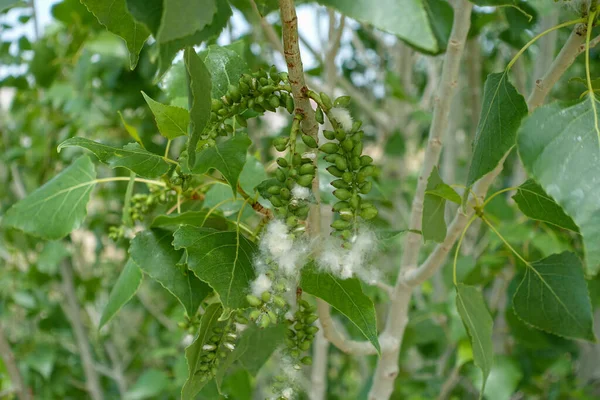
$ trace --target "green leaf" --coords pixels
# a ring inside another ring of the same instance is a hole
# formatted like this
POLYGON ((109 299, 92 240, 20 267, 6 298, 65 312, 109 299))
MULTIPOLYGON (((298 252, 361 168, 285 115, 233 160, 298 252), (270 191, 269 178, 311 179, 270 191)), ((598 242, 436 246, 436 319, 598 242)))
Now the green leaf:
POLYGON ((472 346, 474 362, 482 370, 483 378, 481 392, 484 393, 486 382, 492 368, 493 362, 493 349, 492 336, 493 320, 488 310, 484 299, 481 293, 477 288, 460 283, 456 286, 457 294, 456 302, 457 304, 457 309, 468 333, 472 346))
POLYGON ((245 164, 248 149, 252 142, 246 134, 237 134, 237 135, 219 143, 215 146, 209 147, 198 153, 196 162, 191 171, 196 174, 203 174, 212 169, 218 169, 230 185, 235 196, 237 192, 238 178, 245 164))
POLYGON ((107 322, 111 320, 114 315, 134 296, 142 282, 142 273, 140 269, 130 257, 125 266, 110 293, 108 301, 103 311, 98 329, 102 328, 107 322))
POLYGON ((205 210, 201 211, 189 211, 178 214, 160 215, 155 217, 151 224, 151 228, 168 227, 179 227, 179 225, 190 225, 199 227, 201 226, 213 228, 219 230, 224 230, 228 229, 227 221, 221 216, 219 216, 213 212, 212 214, 208 215, 208 211, 205 210))
POLYGON ((210 73, 203 62, 198 56, 193 48, 186 48, 184 54, 184 60, 187 72, 190 78, 190 86, 189 84, 190 93, 193 99, 190 111, 191 128, 191 132, 188 139, 188 164, 190 168, 194 167, 196 155, 196 147, 201 135, 210 119, 212 103, 211 96, 212 85, 210 73))
POLYGON ((448 41, 450 36, 453 23, 454 11, 451 5, 445 0, 422 0, 425 11, 426 11, 429 22, 437 42, 438 48, 437 54, 444 52, 446 49, 448 41))
POLYGON ((226 26, 232 14, 231 8, 228 2, 219 0, 217 2, 217 11, 211 23, 200 30, 188 36, 182 38, 159 44, 159 76, 163 75, 171 65, 173 59, 179 50, 190 46, 199 45, 208 40, 218 36, 226 26))
POLYGON ((242 74, 249 69, 244 59, 234 51, 226 47, 216 45, 212 45, 206 50, 200 53, 199 56, 204 62, 210 72, 212 79, 212 98, 220 98, 226 94, 230 85, 237 85, 242 74))
MULTIPOLYGON (((422 223, 422 233, 424 241, 433 240, 439 243, 443 242, 446 236, 445 207, 446 203, 446 199, 436 194, 429 193, 440 187, 440 191, 444 191, 443 187, 446 186, 440 176, 437 167, 434 167, 429 177, 423 204, 422 223)), ((460 204, 460 195, 459 202, 460 204)))
MULTIPOLYGON (((434 189, 427 189, 425 193, 426 194, 437 196, 447 200, 451 201, 459 205, 462 203, 462 199, 460 195, 450 186, 442 182, 435 185, 434 189)), ((435 169, 437 174, 437 167, 433 169, 435 169)), ((439 172, 438 175, 439 178, 439 172)))
POLYGON ((112 168, 123 167, 143 177, 150 178, 155 178, 164 175, 169 169, 169 165, 162 156, 150 152, 140 147, 138 143, 130 143, 126 145, 121 149, 80 137, 74 137, 62 142, 58 147, 59 152, 66 147, 81 147, 92 151, 98 158, 102 162, 109 165, 112 168))
POLYGON ((14 6, 22 2, 20 1, 22 0, 0 0, 0 12, 4 11, 4 10, 14 6))
POLYGON ((137 128, 127 123, 124 118, 121 112, 119 111, 118 113, 125 128, 128 133, 135 141, 139 143, 141 147, 144 147, 140 136, 139 135, 137 128))
POLYGON ((158 30, 159 29, 163 12, 163 0, 126 0, 127 9, 134 18, 139 22, 145 25, 156 38, 158 30))
POLYGON ((220 232, 215 230, 184 225, 175 232, 173 244, 177 250, 185 247, 188 259, 188 267, 203 281, 207 283, 217 292, 224 307, 231 310, 248 307, 246 296, 250 282, 256 278, 253 266, 253 257, 256 250, 256 245, 239 233, 233 232, 220 232))
POLYGON ((372 0, 356 0, 352 1, 342 0, 316 0, 320 4, 337 9, 340 12, 363 23, 370 24, 379 29, 393 34, 415 46, 434 53, 438 50, 437 41, 431 28, 422 0, 405 0, 400 2, 396 0, 380 0, 374 8, 372 0))
POLYGON ((187 135, 187 131, 190 119, 189 113, 186 109, 157 102, 142 92, 143 96, 154 115, 160 134, 169 139, 173 139, 177 137, 187 135))
POLYGON ((143 372, 142 374, 131 388, 125 393, 124 400, 141 400, 146 399, 159 398, 162 393, 168 389, 170 382, 168 377, 165 372, 155 369, 150 369, 143 372))
POLYGON ((81 0, 90 12, 95 15, 99 22, 107 28, 111 32, 119 36, 125 40, 130 53, 130 59, 131 69, 135 68, 137 64, 140 52, 144 44, 150 33, 143 24, 137 23, 127 9, 126 0, 81 0))
POLYGON ((527 115, 528 109, 524 98, 508 80, 508 75, 504 72, 489 74, 485 83, 483 104, 475 137, 472 160, 468 175, 467 186, 470 186, 483 176, 494 169, 510 149, 515 145, 517 134, 522 118, 527 115))
POLYGON ((3 218, 3 225, 14 227, 32 235, 51 240, 62 238, 81 225, 86 215, 86 207, 92 190, 96 182, 96 175, 94 167, 88 156, 82 156, 76 160, 68 167, 56 176, 10 208, 8 210, 3 218))
MULTIPOLYGON (((586 101, 567 108, 554 104, 536 109, 525 121, 518 135, 518 152, 528 173, 577 225, 583 238, 586 265, 588 273, 595 274, 600 270, 600 193, 600 154, 598 138, 594 128, 594 117, 590 101, 586 101)), ((596 102, 598 108, 600 103, 596 102)))
POLYGON ((44 248, 39 255, 37 261, 37 269, 41 272, 45 273, 49 275, 54 275, 58 272, 59 266, 63 259, 65 259, 70 253, 67 249, 62 241, 49 241, 44 244, 44 248))
POLYGON ((520 0, 469 0, 473 3, 479 6, 499 6, 514 5, 520 0))
POLYGON ((194 399, 195 397, 209 380, 205 378, 204 374, 198 369, 201 363, 201 357, 203 354, 203 347, 208 341, 213 334, 213 328, 222 328, 227 322, 218 320, 223 311, 223 307, 218 303, 212 303, 206 310, 202 317, 199 329, 193 343, 185 349, 185 353, 188 366, 188 378, 183 387, 181 396, 183 400, 194 399))
POLYGON ((177 39, 194 34, 197 31, 202 29, 212 21, 217 9, 215 0, 170 0, 164 2, 162 17, 160 26, 157 35, 157 42, 162 43, 177 39))
POLYGON ((543 188, 534 181, 529 179, 518 188, 516 193, 513 197, 519 208, 526 216, 532 219, 543 221, 561 228, 570 230, 574 232, 579 232, 579 229, 574 222, 553 199, 544 192, 543 188))
POLYGON ((303 291, 320 298, 328 303, 349 319, 373 345, 380 353, 380 346, 378 340, 376 318, 374 306, 370 298, 363 293, 359 280, 355 278, 343 280, 327 272, 320 272, 312 265, 304 267, 301 273, 301 281, 300 285, 303 291))
POLYGON ((593 319, 590 299, 580 260, 575 254, 568 252, 562 252, 532 263, 527 267, 524 277, 516 291, 513 300, 513 305, 515 312, 520 319, 536 328, 561 336, 569 338, 577 338, 595 341, 593 330, 593 319))
POLYGON ((184 266, 179 264, 184 252, 174 249, 171 243, 173 239, 172 232, 158 229, 152 229, 138 233, 131 243, 129 251, 130 256, 133 260, 145 273, 158 282, 177 298, 184 307, 188 316, 194 316, 202 302, 211 291, 207 284, 201 281, 184 266))

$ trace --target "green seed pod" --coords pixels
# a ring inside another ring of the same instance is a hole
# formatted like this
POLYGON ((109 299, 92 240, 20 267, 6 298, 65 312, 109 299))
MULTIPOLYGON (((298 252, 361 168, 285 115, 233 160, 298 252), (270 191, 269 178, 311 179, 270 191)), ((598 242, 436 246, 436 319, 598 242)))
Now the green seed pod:
POLYGON ((246 95, 248 95, 250 91, 250 86, 246 83, 242 81, 240 81, 239 85, 240 93, 245 96, 246 95))
POLYGON ((314 334, 318 332, 319 330, 320 329, 316 326, 307 326, 309 327, 305 328, 305 332, 308 334, 314 334))
POLYGON ((271 95, 269 99, 269 103, 270 105, 273 109, 277 109, 280 105, 280 98, 275 95, 271 95))
POLYGON ((351 230, 345 230, 340 232, 340 237, 345 240, 349 240, 351 238, 352 234, 351 230))
POLYGON ((343 230, 347 229, 351 227, 351 222, 339 219, 337 220, 335 220, 331 225, 332 228, 336 230, 343 230))
POLYGON ((294 112, 295 104, 294 106, 294 101, 292 96, 288 96, 286 99, 286 109, 290 115, 291 114, 294 112))
POLYGON ((287 329, 286 332, 286 337, 290 338, 294 338, 296 336, 296 332, 292 329, 287 329))
POLYGON ((218 110, 217 115, 222 116, 223 116, 227 115, 229 111, 227 110, 229 109, 223 108, 218 110))
POLYGON ((354 155, 351 159, 350 164, 352 168, 352 170, 357 170, 361 167, 360 158, 355 156, 354 155))
POLYGON ((304 322, 309 325, 310 325, 315 322, 318 318, 318 316, 314 314, 312 314, 304 318, 304 322))
POLYGON ((339 214, 341 219, 345 221, 351 221, 354 217, 354 215, 351 209, 349 208, 345 209, 340 210, 339 214))
POLYGON ((259 91, 263 94, 267 94, 267 95, 272 93, 275 91, 275 87, 267 84, 267 85, 261 87, 259 91))
POLYGON ((242 115, 238 114, 235 117, 236 122, 241 126, 243 127, 247 127, 247 121, 242 115))
POLYGON ((315 167, 312 163, 310 164, 304 164, 300 166, 299 173, 302 175, 313 175, 315 171, 315 167))
POLYGON ((361 210, 360 214, 361 218, 366 219, 364 220, 369 220, 376 217, 378 213, 378 211, 376 208, 372 207, 373 208, 366 208, 362 210, 361 210))
POLYGON ((333 181, 332 180, 331 184, 334 188, 341 189, 349 189, 350 187, 351 186, 342 179, 337 179, 333 181))
POLYGON ((305 340, 298 346, 301 350, 305 351, 309 350, 311 345, 311 341, 309 340, 305 340))
POLYGON ((286 183, 286 185, 287 189, 292 190, 295 185, 295 180, 291 178, 287 178, 286 183))
POLYGON ((265 291, 261 294, 261 298, 263 302, 268 303, 271 298, 271 293, 267 291, 265 291))
POLYGON ((337 212, 338 212, 343 209, 349 207, 349 203, 346 201, 339 201, 335 203, 332 208, 332 211, 337 212))
POLYGON ((299 351, 297 350, 290 350, 290 352, 289 352, 291 357, 296 358, 299 356, 299 351))
POLYGON ((261 86, 265 86, 269 84, 268 77, 267 79, 267 74, 265 71, 261 71, 261 77, 259 78, 259 82, 261 86))
POLYGON ((347 200, 351 198, 352 197, 352 193, 348 190, 344 189, 338 189, 333 191, 333 195, 339 199, 342 200, 347 200))
POLYGON ((288 174, 290 177, 294 177, 295 178, 298 174, 298 173, 297 169, 293 168, 291 169, 290 169, 288 174))
POLYGON ((324 122, 324 115, 322 109, 319 107, 318 106, 315 112, 315 119, 319 124, 323 124, 324 122))
POLYGON ((297 336, 298 340, 302 340, 306 337, 306 333, 302 330, 297 332, 297 336))
POLYGON ((283 137, 278 137, 273 140, 273 144, 275 148, 279 151, 284 151, 286 148, 289 142, 289 138, 283 137))
POLYGON ((261 329, 266 329, 270 324, 270 318, 267 316, 269 315, 264 315, 260 320, 259 324, 261 329))
POLYGON ((288 80, 288 73, 286 72, 279 72, 279 79, 284 82, 287 82, 288 80))
POLYGON ((338 155, 339 154, 336 153, 332 154, 327 154, 323 159, 329 163, 334 164, 336 159, 338 155))
POLYGON ((361 172, 367 176, 372 176, 375 172, 375 168, 371 165, 370 165, 362 168, 361 168, 360 172, 361 172))
POLYGON ((239 88, 235 86, 231 85, 229 85, 228 92, 228 94, 233 103, 237 103, 239 102, 241 98, 241 94, 239 88))
POLYGON ((276 185, 269 187, 267 190, 268 193, 272 195, 279 195, 281 190, 281 187, 276 185))
POLYGON ((373 158, 367 155, 364 155, 360 157, 360 162, 361 166, 367 166, 372 164, 373 162, 373 158))
POLYGON ((288 162, 285 158, 281 157, 279 157, 276 161, 279 166, 283 168, 285 168, 289 166, 288 162))
POLYGON ((355 194, 350 198, 349 203, 350 207, 355 210, 359 209, 361 201, 360 196, 359 196, 355 194))
POLYGON ((295 153, 292 158, 292 164, 293 166, 297 166, 301 165, 302 159, 301 155, 297 153, 295 153))
POLYGON ((346 138, 341 144, 341 146, 345 151, 350 152, 354 147, 354 143, 350 138, 346 138))
POLYGON ((343 129, 339 129, 335 131, 335 139, 341 142, 345 139, 347 135, 345 131, 343 129))
POLYGON ((209 340, 210 342, 214 343, 218 343, 221 339, 222 338, 218 335, 212 335, 209 340))
MULTIPOLYGON (((301 299, 298 303, 302 309, 310 309, 311 307, 310 302, 309 304, 307 300, 301 299)), ((295 316, 297 320, 301 318, 301 315, 297 316, 295 316)), ((302 326, 303 328, 303 325, 302 326)))
POLYGON ((303 142, 310 148, 317 148, 318 146, 318 145, 315 139, 312 137, 308 135, 302 135, 301 137, 303 142))
POLYGON ((342 178, 345 182, 350 183, 352 182, 353 176, 351 172, 347 171, 342 174, 342 178))
POLYGON ((312 357, 308 356, 304 357, 299 361, 303 364, 308 366, 312 365, 313 361, 312 357))
POLYGON ((223 105, 221 101, 217 99, 212 99, 211 106, 212 111, 216 111, 215 112, 219 111, 222 107, 223 105))
POLYGON ((260 316, 262 311, 254 309, 256 310, 252 310, 249 315, 250 320, 254 321, 258 319, 260 316))
POLYGON ((342 176, 344 172, 336 168, 338 167, 332 166, 329 167, 325 169, 332 175, 339 178, 342 177, 342 176))
POLYGON ((286 221, 286 225, 291 228, 295 227, 298 223, 298 218, 294 216, 289 216, 286 221))
POLYGON ((357 141, 359 142, 354 143, 354 147, 352 150, 352 155, 358 157, 362 154, 363 146, 363 145, 362 141, 357 141))
POLYGON ((265 108, 260 104, 262 103, 255 102, 253 109, 256 112, 260 114, 263 114, 265 112, 265 108))
POLYGON ((287 216, 287 209, 284 207, 278 207, 274 209, 274 213, 277 218, 283 218, 287 216))
POLYGON ((351 98, 350 96, 339 96, 334 102, 334 107, 346 107, 350 104, 351 98))
POLYGON ((271 196, 269 199, 269 200, 275 208, 276 207, 282 207, 283 205, 283 203, 281 199, 280 199, 276 196, 271 196))
POLYGON ((372 187, 372 183, 369 181, 365 182, 360 186, 360 193, 363 194, 367 194, 371 191, 372 187))
POLYGON ((275 172, 276 179, 280 181, 280 182, 284 182, 286 179, 286 175, 284 171, 280 168, 278 168, 275 172))
POLYGON ((237 315, 236 317, 236 321, 240 324, 245 325, 247 325, 249 321, 248 320, 247 318, 241 315, 237 315))
POLYGON ((273 301, 278 307, 282 308, 286 306, 287 304, 287 303, 283 297, 279 296, 273 296, 273 301))
POLYGON ((344 171, 348 168, 347 162, 344 156, 339 155, 336 159, 335 164, 338 169, 344 171))
POLYGON ((356 175, 356 180, 358 184, 365 182, 367 177, 364 172, 358 172, 356 175))
POLYGON ((284 188, 282 188, 280 192, 280 197, 284 200, 288 200, 291 198, 291 194, 290 190, 286 187, 284 188))
POLYGON ((324 137, 329 140, 333 140, 335 137, 335 132, 330 130, 324 130, 323 133, 324 137))
POLYGON ((301 219, 306 219, 309 213, 310 208, 306 204, 306 206, 299 207, 296 212, 296 215, 301 219))
POLYGON ((333 104, 330 97, 326 94, 326 93, 322 92, 319 94, 321 98, 321 103, 322 101, 324 108, 325 106, 325 110, 328 110, 332 108, 333 106, 333 104))
POLYGON ((351 132, 354 133, 358 131, 362 125, 362 121, 358 120, 353 123, 353 124, 351 132))
POLYGON ((274 325, 276 325, 278 321, 277 315, 272 311, 270 309, 267 314, 271 323, 274 325))
POLYGON ((288 348, 290 347, 294 347, 295 345, 295 341, 293 339, 289 338, 285 338, 285 343, 288 348))
POLYGON ((338 152, 339 148, 339 147, 337 144, 333 143, 325 143, 327 144, 323 144, 320 148, 321 151, 327 154, 333 154, 338 152))
POLYGON ((261 302, 259 298, 253 295, 247 295, 246 298, 249 304, 254 307, 257 307, 261 305, 261 302))
POLYGON ((296 181, 298 184, 299 185, 305 187, 310 187, 314 178, 314 175, 302 175, 298 177, 296 181))

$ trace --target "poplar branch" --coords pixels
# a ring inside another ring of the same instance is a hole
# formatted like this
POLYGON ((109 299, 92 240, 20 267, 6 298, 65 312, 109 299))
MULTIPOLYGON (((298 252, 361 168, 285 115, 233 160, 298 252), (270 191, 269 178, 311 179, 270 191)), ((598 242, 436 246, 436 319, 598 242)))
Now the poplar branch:
MULTIPOLYGON (((2 326, 0 324, 0 356, 8 373, 12 387, 13 393, 16 393, 19 400, 31 400, 32 398, 27 387, 26 386, 17 364, 9 342, 5 336, 2 326)), ((2 394, 0 394, 0 398, 4 398, 2 394)))

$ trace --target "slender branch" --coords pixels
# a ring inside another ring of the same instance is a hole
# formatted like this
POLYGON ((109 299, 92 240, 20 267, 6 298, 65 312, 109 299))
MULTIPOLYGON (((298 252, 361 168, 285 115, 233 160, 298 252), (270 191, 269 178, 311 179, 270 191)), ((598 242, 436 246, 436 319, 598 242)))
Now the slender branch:
POLYGON ((323 331, 319 330, 315 336, 313 347, 313 361, 311 373, 311 386, 309 394, 310 400, 326 400, 327 387, 328 357, 329 343, 324 336, 323 331))
POLYGON ((93 400, 100 400, 104 399, 98 374, 95 368, 95 364, 90 347, 86 331, 80 316, 80 309, 75 290, 71 260, 69 258, 61 264, 61 271, 63 287, 66 303, 63 308, 70 322, 78 348, 86 379, 86 389, 88 393, 93 400))
MULTIPOLYGON (((12 392, 17 393, 19 400, 28 400, 32 399, 28 389, 25 384, 17 364, 9 342, 5 336, 2 326, 0 324, 0 356, 2 359, 8 373, 12 387, 12 392)), ((0 398, 2 398, 1 394, 0 398)))

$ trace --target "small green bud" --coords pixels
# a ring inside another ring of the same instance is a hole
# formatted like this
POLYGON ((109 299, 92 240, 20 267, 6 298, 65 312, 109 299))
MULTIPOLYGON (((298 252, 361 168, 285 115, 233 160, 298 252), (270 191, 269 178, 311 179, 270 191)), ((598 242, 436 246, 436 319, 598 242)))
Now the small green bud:
POLYGON ((378 213, 378 211, 376 208, 372 207, 373 208, 366 208, 361 210, 360 215, 362 219, 368 220, 372 219, 376 217, 378 213))
POLYGON ((331 185, 334 187, 338 189, 349 189, 350 187, 351 186, 342 179, 337 179, 333 181, 332 180, 331 185))
POLYGON ((353 178, 353 174, 351 172, 347 171, 343 173, 342 176, 343 181, 348 182, 346 183, 351 183, 353 178))
POLYGON ((297 350, 290 350, 290 356, 294 358, 297 358, 299 355, 299 351, 297 350))
POLYGON ((351 132, 354 133, 358 131, 362 125, 362 121, 358 120, 354 122, 352 127, 351 132))
POLYGON ((323 133, 324 137, 329 140, 333 140, 335 137, 335 132, 330 130, 324 130, 323 133))
POLYGON ((367 176, 372 176, 375 172, 375 168, 371 165, 370 165, 362 168, 361 168, 360 172, 361 172, 367 176))
POLYGON ((355 194, 350 198, 349 203, 351 208, 355 210, 357 210, 360 206, 360 196, 359 196, 355 194))
POLYGON ((319 107, 318 106, 315 112, 315 119, 319 124, 323 124, 324 122, 324 115, 322 109, 319 107))
POLYGON ((278 307, 282 308, 286 306, 287 304, 287 303, 283 297, 279 296, 273 296, 273 301, 278 307))
POLYGON ((305 340, 298 346, 301 350, 305 351, 309 350, 311 345, 311 341, 309 340, 305 340))
POLYGON ((236 317, 236 321, 240 324, 245 325, 247 325, 249 321, 248 320, 247 318, 241 315, 237 315, 236 317))
POLYGON ((253 295, 247 295, 246 298, 248 302, 251 306, 256 307, 260 306, 262 304, 259 298, 253 295))
POLYGON ((342 176, 344 172, 339 170, 338 168, 334 166, 331 166, 325 169, 332 175, 339 178, 342 177, 342 176))
POLYGON ((294 112, 295 105, 294 107, 294 101, 292 96, 288 96, 286 99, 286 109, 290 115, 291 114, 294 112))
POLYGON ((261 294, 261 298, 263 302, 268 303, 271 298, 271 293, 267 291, 265 291, 261 294))
POLYGON ((342 200, 347 200, 351 198, 352 197, 352 193, 348 190, 344 189, 338 189, 333 191, 333 195, 339 199, 342 200))
POLYGON ((367 155, 364 155, 360 157, 360 162, 361 166, 367 166, 372 164, 373 162, 373 158, 367 155))
MULTIPOLYGON (((309 304, 306 300, 300 299, 298 303, 302 309, 310 309, 311 307, 310 302, 309 304)), ((302 316, 300 315, 295 317, 297 318, 298 319, 302 316)))
POLYGON ((291 228, 295 227, 298 223, 298 218, 294 216, 289 216, 286 221, 286 225, 291 228))
POLYGON ((313 361, 312 357, 308 356, 305 356, 299 361, 303 364, 308 366, 312 365, 313 361))
POLYGON ((283 204, 282 200, 275 196, 271 196, 269 199, 269 200, 275 208, 276 207, 282 207, 283 205, 283 204))
POLYGON ((285 182, 286 178, 286 175, 284 171, 280 168, 278 168, 275 173, 276 178, 281 182, 285 182))
POLYGON ((362 153, 363 147, 363 145, 362 141, 358 141, 354 144, 354 148, 352 150, 352 155, 359 157, 362 153))
POLYGON ((319 328, 316 326, 307 326, 309 327, 305 328, 305 332, 308 334, 314 334, 319 331, 319 328))
POLYGON ((246 83, 240 80, 239 87, 241 94, 246 95, 250 92, 250 86, 246 83))
POLYGON ((279 151, 284 151, 286 148, 289 142, 289 138, 283 137, 278 137, 273 140, 273 144, 275 148, 279 151))
POLYGON ((298 185, 305 187, 310 187, 314 178, 314 176, 312 175, 302 175, 298 177, 296 181, 298 185))
POLYGON ((335 164, 338 169, 343 171, 347 169, 348 167, 346 159, 342 156, 341 155, 336 158, 335 164))
POLYGON ((323 144, 320 148, 321 151, 327 154, 333 154, 338 152, 339 148, 339 147, 337 144, 333 143, 325 143, 327 144, 323 144))
POLYGON ((347 138, 341 143, 341 146, 344 150, 348 152, 352 150, 354 147, 354 143, 351 139, 347 138))
POLYGON ((271 95, 269 98, 269 103, 270 105, 273 109, 277 109, 280 105, 280 98, 275 95, 271 95))
POLYGON ((371 190, 372 186, 372 183, 369 181, 365 182, 360 186, 360 193, 364 194, 368 194, 371 190))
POLYGON ((302 135, 301 137, 303 142, 310 148, 317 148, 318 146, 318 145, 315 139, 312 137, 308 135, 302 135))
POLYGON ((291 198, 291 194, 290 190, 286 187, 285 188, 281 188, 280 195, 280 197, 284 200, 288 200, 291 198))
POLYGON ((297 166, 301 165, 302 159, 301 155, 297 153, 295 153, 292 158, 292 164, 293 166, 297 166))
POLYGON ((340 210, 339 214, 341 219, 342 219, 345 221, 350 221, 353 219, 354 215, 351 209, 349 208, 345 209, 340 210))
POLYGON ((274 312, 269 310, 267 314, 269 319, 272 324, 277 324, 278 320, 277 316, 274 312))
POLYGON ((338 129, 335 133, 335 139, 341 142, 345 139, 347 135, 345 131, 342 129, 338 129))
POLYGON ((233 85, 229 85, 228 92, 228 94, 231 100, 235 103, 239 102, 241 98, 241 94, 239 88, 233 85))
POLYGON ((334 164, 336 159, 338 155, 339 154, 336 153, 332 154, 326 154, 328 155, 324 156, 324 160, 329 163, 334 164))
POLYGON ((288 175, 291 177, 295 178, 298 174, 298 173, 297 169, 293 168, 291 170, 290 168, 288 175))
POLYGON ((326 110, 328 110, 332 108, 333 106, 333 104, 330 97, 325 93, 323 92, 322 91, 319 95, 321 99, 321 101, 326 110))
POLYGON ((300 175, 313 175, 315 171, 315 167, 312 163, 310 164, 304 164, 300 167, 299 171, 300 175))
POLYGON ((283 168, 285 168, 289 166, 288 162, 285 158, 281 157, 279 157, 276 161, 279 166, 283 168))
POLYGON ((268 327, 270 324, 270 318, 266 315, 262 317, 259 323, 260 327, 260 328, 264 329, 268 327))
POLYGON ((340 219, 336 220, 331 224, 331 226, 332 228, 336 230, 343 230, 347 229, 351 227, 351 222, 340 219))
POLYGON ((288 80, 288 73, 286 72, 281 72, 280 71, 279 76, 280 81, 287 82, 288 80))
POLYGON ((247 121, 242 115, 238 114, 235 117, 236 121, 239 125, 243 127, 247 127, 247 121))
POLYGON ((216 111, 218 111, 222 108, 223 104, 220 100, 216 99, 212 99, 211 107, 212 111, 218 112, 216 111))
POLYGON ((281 187, 276 185, 269 187, 267 190, 268 193, 272 195, 279 195, 281 190, 281 187))
POLYGON ((318 316, 314 314, 312 314, 304 318, 304 322, 309 325, 315 322, 318 318, 318 316))
POLYGON ((349 203, 346 201, 339 201, 333 205, 332 209, 334 212, 338 212, 345 208, 347 208, 349 207, 349 203))
POLYGON ((303 206, 299 208, 298 208, 296 212, 296 214, 299 218, 304 219, 307 217, 310 209, 309 206, 303 206))
POLYGON ((350 96, 339 96, 334 102, 334 107, 346 107, 350 104, 351 98, 350 96))

